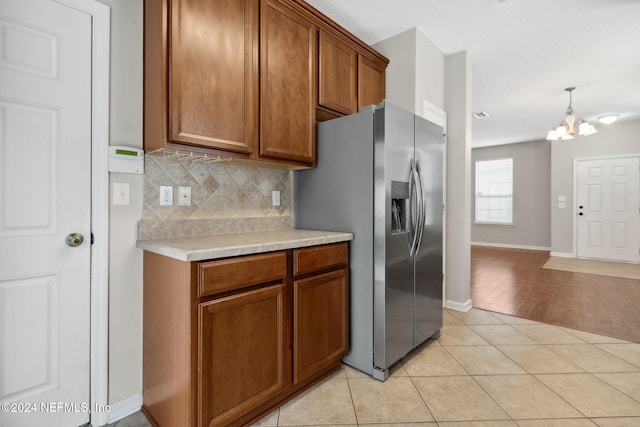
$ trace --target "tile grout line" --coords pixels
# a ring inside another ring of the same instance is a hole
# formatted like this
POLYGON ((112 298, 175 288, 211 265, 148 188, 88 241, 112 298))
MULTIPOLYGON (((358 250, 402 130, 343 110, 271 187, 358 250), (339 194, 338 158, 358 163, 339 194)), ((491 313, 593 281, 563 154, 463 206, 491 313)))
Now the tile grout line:
POLYGON ((431 417, 438 426, 439 422, 436 418, 427 401, 418 388, 414 380, 414 377, 411 375, 409 373, 404 365, 403 360, 399 361, 401 362, 403 368, 407 374, 416 391, 425 405, 431 417))
POLYGON ((347 382, 347 386, 349 390, 349 394, 352 406, 354 413, 356 424, 356 425, 360 426, 360 423, 358 419, 358 414, 356 410, 355 403, 351 386, 350 377, 347 370, 346 370, 343 365, 343 369, 347 382))
MULTIPOLYGON (((472 328, 471 329, 477 334, 482 337, 485 341, 489 342, 490 346, 494 348, 517 366, 521 368, 526 374, 492 374, 495 375, 526 375, 532 378, 570 407, 574 409, 585 418, 589 419, 589 417, 545 384, 538 378, 515 360, 499 349, 497 345, 495 345, 489 341, 472 328)), ((491 394, 487 389, 483 387, 481 383, 477 381, 476 377, 470 374, 469 374, 476 384, 495 402, 512 421, 519 425, 516 419, 512 417, 509 413, 491 394)), ((516 331, 528 337, 536 344, 546 346, 528 335, 520 331, 516 328, 500 319, 497 319, 503 323, 497 325, 501 325, 503 324, 509 326, 516 331)), ((459 363, 458 359, 446 349, 446 346, 443 346, 448 353, 459 363)), ((558 354, 562 358, 575 365, 573 362, 558 354)), ((468 370, 461 364, 462 368, 468 373, 468 370)), ((596 377, 600 381, 604 382, 604 381, 596 377)), ((582 367, 578 366, 580 369, 584 369, 582 367)), ((504 345, 511 345, 509 344, 501 344, 504 345)), ((533 343, 528 345, 534 345, 533 343)), ((552 353, 556 354, 558 353, 554 352, 552 353)), ((553 373, 548 375, 554 375, 553 373)))

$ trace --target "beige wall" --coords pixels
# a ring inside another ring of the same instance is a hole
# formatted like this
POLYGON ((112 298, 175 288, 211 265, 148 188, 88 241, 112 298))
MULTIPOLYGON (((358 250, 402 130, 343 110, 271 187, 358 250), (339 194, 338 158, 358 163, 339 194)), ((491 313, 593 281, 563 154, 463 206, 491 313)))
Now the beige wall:
POLYGON ((547 141, 538 141, 479 148, 472 149, 471 194, 471 242, 510 246, 549 249, 551 245, 550 229, 551 153, 551 144, 547 141), (513 157, 513 225, 502 225, 474 224, 475 200, 475 162, 479 160, 495 159, 513 157))
POLYGON ((635 121, 615 123, 609 126, 597 125, 599 133, 586 137, 578 137, 572 140, 564 141, 552 141, 551 146, 551 249, 553 253, 568 255, 573 254, 573 222, 574 218, 573 197, 573 175, 574 159, 578 158, 615 155, 622 154, 640 154, 640 119, 635 121), (563 209, 558 208, 557 199, 562 195, 567 197, 567 208, 563 209))

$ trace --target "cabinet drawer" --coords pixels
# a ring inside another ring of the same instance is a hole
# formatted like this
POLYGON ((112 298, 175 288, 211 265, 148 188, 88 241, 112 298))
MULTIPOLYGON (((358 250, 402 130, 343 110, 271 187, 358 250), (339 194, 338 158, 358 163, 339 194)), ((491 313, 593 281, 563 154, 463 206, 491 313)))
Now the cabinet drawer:
POLYGON ((287 257, 285 251, 271 253, 232 258, 202 263, 198 264, 198 296, 202 297, 230 291, 250 286, 282 279, 287 275, 287 257))
POLYGON ((310 248, 295 249, 293 255, 293 265, 294 276, 321 270, 345 264, 348 262, 348 243, 334 244, 310 247, 310 248))

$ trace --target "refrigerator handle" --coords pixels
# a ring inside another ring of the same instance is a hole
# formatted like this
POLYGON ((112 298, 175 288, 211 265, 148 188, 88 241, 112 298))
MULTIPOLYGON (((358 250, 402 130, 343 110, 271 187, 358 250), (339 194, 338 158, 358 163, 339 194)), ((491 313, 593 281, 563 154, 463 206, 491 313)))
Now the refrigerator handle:
POLYGON ((426 201, 424 195, 424 187, 422 177, 421 169, 419 164, 416 160, 415 167, 417 173, 417 177, 418 189, 417 194, 419 194, 418 201, 419 211, 418 219, 418 223, 416 229, 416 233, 417 241, 415 251, 416 257, 421 246, 425 226, 426 216, 426 201))
POLYGON ((410 251, 410 256, 414 256, 417 251, 418 237, 418 231, 422 208, 420 206, 421 196, 420 198, 421 189, 419 186, 419 176, 413 159, 410 160, 410 186, 409 190, 410 198, 410 210, 409 215, 410 225, 409 229, 411 233, 409 237, 411 242, 410 251), (410 236, 412 232, 413 236, 410 236))

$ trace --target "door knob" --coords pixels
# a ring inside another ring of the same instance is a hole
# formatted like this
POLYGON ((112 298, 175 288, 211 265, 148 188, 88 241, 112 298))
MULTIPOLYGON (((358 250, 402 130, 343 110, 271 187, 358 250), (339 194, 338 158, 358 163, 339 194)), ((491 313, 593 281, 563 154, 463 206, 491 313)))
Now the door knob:
POLYGON ((82 234, 78 233, 72 233, 67 236, 66 237, 65 242, 68 246, 72 247, 76 247, 82 244, 84 240, 84 238, 82 234))

